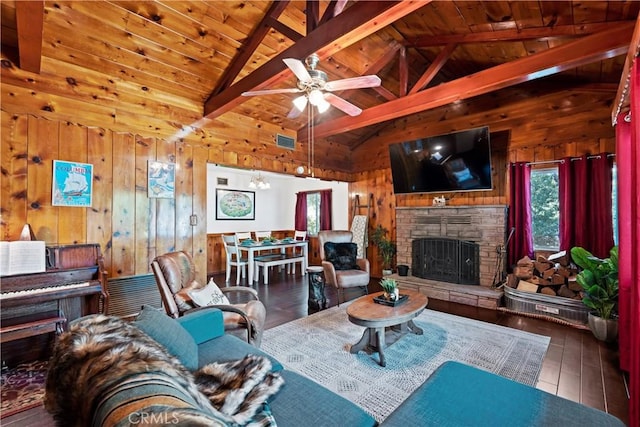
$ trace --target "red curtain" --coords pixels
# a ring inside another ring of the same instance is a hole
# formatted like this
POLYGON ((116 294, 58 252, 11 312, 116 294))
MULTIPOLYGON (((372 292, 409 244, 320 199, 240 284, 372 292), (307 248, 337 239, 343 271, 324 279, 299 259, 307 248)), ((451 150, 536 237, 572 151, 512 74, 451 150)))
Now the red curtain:
POLYGON ((524 162, 510 163, 509 173, 510 181, 510 202, 508 222, 509 228, 515 230, 507 248, 508 252, 508 266, 513 266, 520 259, 526 255, 533 259, 534 255, 533 244, 532 224, 530 204, 531 195, 530 190, 530 167, 524 162))
POLYGON ((581 246, 601 258, 606 258, 614 244, 613 235, 612 212, 612 161, 606 152, 593 156, 586 155, 576 158, 563 158, 559 166, 560 228, 560 249, 569 251, 573 246, 581 246))
POLYGON ((297 195, 295 213, 295 222, 294 226, 295 230, 303 231, 307 230, 307 192, 298 192, 297 195))
POLYGON ((638 61, 635 61, 632 70, 630 86, 630 95, 631 105, 630 122, 625 122, 625 113, 618 115, 616 129, 616 144, 618 179, 618 219, 619 241, 619 347, 621 368, 629 372, 629 415, 630 427, 640 427, 640 226, 638 218, 640 211, 640 173, 637 169, 640 165, 640 97, 635 94, 640 88, 640 76, 638 68, 638 61))
POLYGON ((332 190, 321 190, 320 193, 320 230, 332 230, 332 190))

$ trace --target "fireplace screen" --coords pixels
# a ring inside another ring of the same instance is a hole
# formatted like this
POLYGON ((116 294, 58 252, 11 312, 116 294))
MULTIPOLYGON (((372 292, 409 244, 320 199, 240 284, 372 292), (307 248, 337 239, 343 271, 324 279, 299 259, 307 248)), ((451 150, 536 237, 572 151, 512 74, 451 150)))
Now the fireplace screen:
POLYGON ((423 238, 412 241, 412 274, 417 277, 459 284, 479 285, 479 245, 473 242, 447 238, 423 238))

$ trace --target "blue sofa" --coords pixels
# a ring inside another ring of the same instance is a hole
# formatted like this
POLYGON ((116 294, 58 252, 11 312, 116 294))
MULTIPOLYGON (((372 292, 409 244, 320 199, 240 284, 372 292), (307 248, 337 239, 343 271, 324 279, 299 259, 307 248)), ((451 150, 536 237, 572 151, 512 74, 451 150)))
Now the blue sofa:
MULTIPOLYGON (((578 427, 595 426, 625 427, 620 420, 603 412, 464 364, 450 361, 440 366, 423 384, 384 421, 381 425, 402 427, 419 426, 574 426, 578 427)), ((238 360, 250 354, 265 356, 272 361, 272 370, 279 372, 285 381, 284 387, 269 401, 271 412, 278 425, 283 427, 320 426, 375 426, 376 422, 370 415, 356 405, 307 378, 286 369, 273 357, 232 335, 224 334, 222 313, 216 309, 205 309, 190 313, 176 320, 159 311, 145 307, 135 322, 137 326, 161 344, 188 368, 194 370, 209 363, 238 360)))

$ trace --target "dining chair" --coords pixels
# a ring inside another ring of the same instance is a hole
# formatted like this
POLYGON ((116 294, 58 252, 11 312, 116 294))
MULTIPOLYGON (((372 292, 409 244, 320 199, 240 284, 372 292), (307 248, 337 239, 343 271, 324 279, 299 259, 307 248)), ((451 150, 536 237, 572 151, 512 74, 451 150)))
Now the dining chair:
POLYGON ((242 258, 241 252, 237 249, 239 242, 237 235, 222 235, 223 243, 226 255, 226 283, 228 283, 230 279, 231 270, 235 265, 236 271, 236 285, 240 285, 240 277, 246 277, 246 268, 248 264, 248 260, 242 258))
MULTIPOLYGON (((295 230, 293 239, 296 241, 303 241, 307 240, 307 232, 305 231, 295 230)), ((293 256, 304 256, 304 249, 301 247, 293 247, 293 256)), ((294 262, 287 266, 288 273, 295 275, 296 263, 294 262)), ((301 274, 306 273, 302 269, 304 268, 301 263, 301 274)))
POLYGON ((236 232, 235 235, 239 242, 241 242, 244 240, 249 239, 254 240, 251 234, 251 232, 236 232))

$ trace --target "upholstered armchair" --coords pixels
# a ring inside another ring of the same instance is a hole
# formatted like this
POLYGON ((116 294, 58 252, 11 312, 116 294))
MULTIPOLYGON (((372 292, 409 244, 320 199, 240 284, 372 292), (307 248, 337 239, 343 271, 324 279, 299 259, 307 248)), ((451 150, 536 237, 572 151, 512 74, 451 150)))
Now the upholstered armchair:
POLYGON ((360 288, 364 294, 368 294, 368 286, 370 278, 370 268, 369 261, 365 258, 357 258, 357 245, 351 241, 353 236, 352 231, 342 230, 325 230, 318 233, 320 255, 324 272, 326 284, 334 286, 338 292, 338 306, 344 299, 344 290, 350 288, 360 288))
MULTIPOLYGON (((166 313, 173 318, 177 318, 189 311, 208 308, 204 307, 198 308, 188 293, 205 287, 195 280, 195 266, 191 256, 183 251, 169 253, 156 257, 151 265, 166 313)), ((218 304, 210 306, 223 310, 225 332, 235 335, 257 347, 260 346, 267 311, 253 288, 234 286, 219 288, 225 294, 236 292, 246 294, 250 300, 245 303, 237 304, 218 304)))

